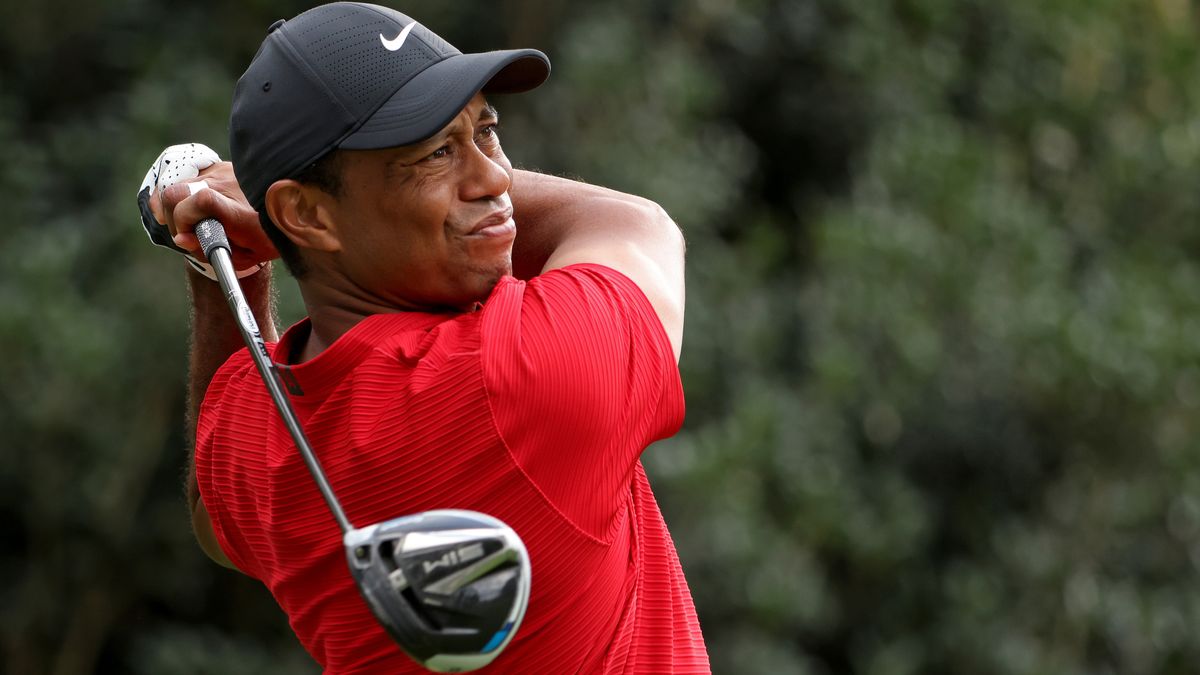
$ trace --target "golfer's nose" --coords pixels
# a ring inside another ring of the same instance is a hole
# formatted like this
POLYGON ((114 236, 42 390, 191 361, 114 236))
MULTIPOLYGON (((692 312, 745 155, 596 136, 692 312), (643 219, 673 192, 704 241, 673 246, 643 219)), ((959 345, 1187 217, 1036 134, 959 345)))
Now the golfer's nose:
POLYGON ((461 188, 461 196, 464 201, 496 198, 508 191, 511 186, 511 176, 502 153, 490 156, 478 147, 472 147, 468 149, 469 166, 461 188))

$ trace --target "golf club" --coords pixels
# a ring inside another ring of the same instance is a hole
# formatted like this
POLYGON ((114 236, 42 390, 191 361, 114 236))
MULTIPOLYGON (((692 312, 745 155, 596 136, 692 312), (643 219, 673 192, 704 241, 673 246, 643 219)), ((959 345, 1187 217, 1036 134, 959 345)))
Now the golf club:
POLYGON ((511 641, 522 620, 528 604, 531 581, 530 562, 525 546, 517 533, 500 520, 479 512, 449 509, 428 511, 357 528, 348 521, 293 411, 250 308, 236 279, 229 245, 223 226, 213 218, 196 224, 195 233, 229 303, 249 352, 284 422, 342 532, 344 548, 352 576, 375 617, 408 655, 426 668, 440 672, 463 672, 483 667, 497 657, 511 641))

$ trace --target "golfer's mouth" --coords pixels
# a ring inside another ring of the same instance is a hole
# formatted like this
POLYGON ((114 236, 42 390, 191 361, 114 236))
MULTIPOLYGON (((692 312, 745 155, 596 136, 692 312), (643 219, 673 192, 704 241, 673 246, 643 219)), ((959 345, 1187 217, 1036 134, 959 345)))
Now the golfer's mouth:
POLYGON ((513 211, 511 206, 492 213, 478 222, 467 234, 467 236, 490 237, 503 237, 515 234, 515 224, 512 218, 513 211))

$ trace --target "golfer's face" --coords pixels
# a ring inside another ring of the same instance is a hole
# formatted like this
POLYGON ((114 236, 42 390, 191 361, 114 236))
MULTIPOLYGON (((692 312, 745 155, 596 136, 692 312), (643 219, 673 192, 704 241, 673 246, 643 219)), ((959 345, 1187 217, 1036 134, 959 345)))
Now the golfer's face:
POLYGON ((336 206, 342 247, 340 265, 351 283, 374 300, 399 307, 418 306, 464 307, 485 298, 500 277, 511 272, 511 250, 516 231, 508 191, 511 185, 511 165, 502 151, 496 129, 497 115, 479 94, 445 128, 426 141, 406 147, 368 151, 345 151, 342 167, 343 195, 336 206))

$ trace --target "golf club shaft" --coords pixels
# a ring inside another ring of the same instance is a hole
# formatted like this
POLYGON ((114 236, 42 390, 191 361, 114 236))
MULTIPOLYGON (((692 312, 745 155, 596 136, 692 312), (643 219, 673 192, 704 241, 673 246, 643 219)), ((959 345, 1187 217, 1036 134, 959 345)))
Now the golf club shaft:
POLYGON ((223 227, 219 221, 209 218, 195 225, 195 232, 205 256, 213 267, 222 290, 225 294, 247 348, 285 424, 343 534, 352 528, 325 475, 307 439, 283 388, 275 366, 268 353, 253 313, 243 295, 232 264, 230 246, 223 227))

